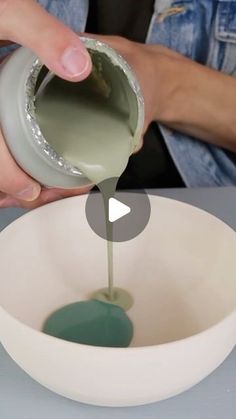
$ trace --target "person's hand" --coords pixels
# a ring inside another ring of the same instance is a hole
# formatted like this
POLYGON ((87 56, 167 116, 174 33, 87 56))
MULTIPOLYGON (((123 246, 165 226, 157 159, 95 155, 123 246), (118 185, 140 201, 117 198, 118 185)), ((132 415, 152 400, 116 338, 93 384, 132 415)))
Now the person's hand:
POLYGON ((236 93, 236 78, 198 63, 172 50, 158 44, 148 45, 132 42, 120 37, 95 35, 99 39, 108 44, 120 53, 132 67, 140 84, 144 99, 145 107, 145 116, 144 133, 151 121, 156 121, 172 130, 178 131, 202 141, 222 147, 236 153, 236 130, 235 125, 236 93))
MULTIPOLYGON (((140 85, 144 99, 145 111, 145 117, 143 133, 145 133, 150 123, 155 119, 157 104, 157 93, 154 84, 157 79, 156 68, 153 64, 155 57, 157 53, 155 47, 148 45, 133 42, 121 37, 115 36, 106 36, 89 34, 89 36, 94 37, 109 45, 123 57, 131 67, 135 74, 140 85)), ((138 151, 142 145, 142 141, 137 150, 138 151)))
MULTIPOLYGON (((169 76, 162 71, 162 61, 166 59, 171 60, 182 61, 186 59, 178 54, 159 45, 151 45, 138 43, 130 41, 125 38, 117 36, 106 36, 89 34, 89 36, 94 37, 109 45, 120 54, 128 63, 134 72, 140 85, 144 100, 145 118, 143 132, 144 135, 150 123, 155 120, 161 120, 162 116, 162 103, 167 102, 163 96, 163 90, 162 85, 166 85, 166 78, 169 76)), ((139 151, 143 143, 142 138, 135 152, 139 151)), ((165 87, 164 95, 168 97, 169 91, 165 87)))
MULTIPOLYGON (((47 13, 35 0, 0 0, 0 46, 12 41, 29 48, 35 53, 50 70, 62 78, 74 82, 85 79, 89 75, 92 66, 89 54, 81 42, 78 35, 65 26, 52 16, 47 13)), ((67 190, 57 189, 42 190, 39 184, 20 169, 9 152, 0 131, 0 207, 13 206, 18 206, 30 208, 64 197, 86 192, 90 188, 83 188, 71 191, 67 190)))
POLYGON ((62 199, 68 197, 76 196, 82 194, 88 193, 94 185, 90 185, 85 187, 81 187, 77 189, 62 189, 58 188, 48 189, 43 187, 39 189, 39 192, 35 199, 27 199, 17 195, 16 196, 7 194, 0 192, 0 208, 13 207, 19 207, 27 209, 33 209, 48 203, 62 199))

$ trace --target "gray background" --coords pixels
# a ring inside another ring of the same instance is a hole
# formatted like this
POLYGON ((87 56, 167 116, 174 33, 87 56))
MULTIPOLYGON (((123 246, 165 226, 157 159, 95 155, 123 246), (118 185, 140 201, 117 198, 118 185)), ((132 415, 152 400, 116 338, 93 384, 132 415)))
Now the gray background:
MULTIPOLYGON (((223 364, 213 373, 198 385, 181 395, 165 401, 145 406, 130 408, 102 408, 85 405, 65 399, 45 389, 29 377, 13 362, 0 345, 0 419, 103 419, 132 418, 159 419, 236 419, 236 348, 223 364)), ((149 192, 173 198, 193 204, 214 214, 236 229, 236 188, 220 188, 216 189, 173 190, 151 191, 149 192)), ((0 209, 0 229, 22 214, 23 210, 11 209, 0 209)))

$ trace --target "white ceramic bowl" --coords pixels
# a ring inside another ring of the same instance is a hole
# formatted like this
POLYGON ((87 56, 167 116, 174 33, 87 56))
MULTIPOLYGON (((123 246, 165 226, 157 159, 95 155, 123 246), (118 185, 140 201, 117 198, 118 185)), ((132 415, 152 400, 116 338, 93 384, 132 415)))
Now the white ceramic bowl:
POLYGON ((93 290, 106 285, 106 243, 92 231, 86 221, 84 208, 87 197, 75 197, 52 204, 29 213, 13 223, 0 234, 0 262, 1 270, 0 293, 0 340, 12 358, 30 375, 46 387, 62 395, 80 401, 97 405, 118 406, 137 405, 160 400, 177 394, 193 386, 214 370, 232 350, 236 343, 236 233, 222 222, 207 213, 188 205, 164 198, 150 197, 152 209, 150 221, 144 232, 130 242, 115 243, 114 255, 116 284, 129 290, 133 295, 135 303, 129 313, 135 328, 134 338, 130 348, 102 348, 71 343, 43 334, 40 330, 45 319, 54 310, 66 304, 87 298, 93 290))

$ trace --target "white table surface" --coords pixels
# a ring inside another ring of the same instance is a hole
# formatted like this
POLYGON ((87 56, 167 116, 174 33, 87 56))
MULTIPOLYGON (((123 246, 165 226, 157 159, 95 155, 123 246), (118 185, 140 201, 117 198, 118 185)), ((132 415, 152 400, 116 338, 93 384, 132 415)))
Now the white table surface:
MULTIPOLYGON (((37 383, 24 373, 11 359, 0 344, 0 419, 105 419, 215 419, 236 419, 236 348, 219 368, 199 384, 190 390, 178 396, 165 401, 145 406, 129 408, 105 408, 90 406, 68 400, 49 391, 37 383)), ((223 220, 236 230, 236 188, 200 189, 152 190, 151 193, 169 197, 193 204, 214 214, 223 220)), ((0 209, 0 230, 23 213, 22 209, 0 209)))

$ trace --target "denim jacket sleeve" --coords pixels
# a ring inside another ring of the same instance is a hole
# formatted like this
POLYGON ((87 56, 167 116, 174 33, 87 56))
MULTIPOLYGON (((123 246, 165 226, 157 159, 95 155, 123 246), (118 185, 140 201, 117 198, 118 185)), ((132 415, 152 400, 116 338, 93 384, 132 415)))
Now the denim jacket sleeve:
MULTIPOLYGON (((236 76, 236 0, 188 0, 172 1, 163 10, 163 1, 155 0, 155 11, 147 38, 148 43, 159 43, 172 49, 198 62, 231 75, 236 76)), ((197 187, 206 186, 217 186, 236 185, 236 153, 227 152, 223 149, 197 140, 191 137, 167 129, 161 126, 162 131, 165 141, 174 160, 187 186, 197 187)))

